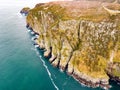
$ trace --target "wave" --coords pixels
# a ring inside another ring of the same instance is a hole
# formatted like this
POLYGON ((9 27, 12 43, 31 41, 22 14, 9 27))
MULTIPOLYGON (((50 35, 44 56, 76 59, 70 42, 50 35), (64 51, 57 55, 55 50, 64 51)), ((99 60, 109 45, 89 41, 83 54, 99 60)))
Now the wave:
POLYGON ((61 69, 58 70, 62 73, 65 72, 61 69))
POLYGON ((43 56, 39 56, 43 64, 43 65, 46 69, 48 73, 50 79, 52 83, 56 89, 56 90, 60 90, 59 89, 55 83, 54 82, 50 72, 47 66, 47 64, 46 66, 44 59, 43 61, 41 57, 43 56))
POLYGON ((43 60, 41 55, 39 55, 39 53, 36 48, 36 53, 39 57, 43 64, 43 65, 47 71, 47 72, 52 83, 56 89, 56 90, 60 90, 59 89, 55 83, 49 70, 46 64, 45 65, 45 61, 43 60))
POLYGON ((35 37, 32 37, 31 40, 34 41, 35 39, 35 37))
POLYGON ((31 48, 31 50, 36 51, 36 49, 35 48, 31 48))
POLYGON ((31 32, 32 31, 28 29, 27 32, 31 32))

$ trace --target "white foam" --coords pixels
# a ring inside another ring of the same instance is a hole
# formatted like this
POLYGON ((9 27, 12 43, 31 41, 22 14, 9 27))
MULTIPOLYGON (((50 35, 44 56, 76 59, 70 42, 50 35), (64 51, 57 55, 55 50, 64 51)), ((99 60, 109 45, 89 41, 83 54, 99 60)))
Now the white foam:
POLYGON ((28 29, 27 31, 29 32, 32 31, 28 29))
POLYGON ((62 73, 63 73, 63 70, 61 69, 58 70, 62 73))
POLYGON ((35 35, 36 38, 39 38, 39 35, 35 35))
POLYGON ((47 65, 46 66, 44 59, 43 61, 41 57, 43 56, 39 56, 41 61, 42 61, 43 65, 46 69, 50 79, 52 83, 56 89, 56 90, 60 90, 59 89, 54 82, 54 81, 48 68, 47 65))
POLYGON ((32 35, 35 34, 33 31, 31 33, 32 35))
POLYGON ((38 48, 39 46, 40 45, 35 45, 35 48, 38 48))
POLYGON ((31 50, 36 51, 36 49, 35 48, 31 48, 31 50))
POLYGON ((31 40, 34 41, 35 37, 32 37, 31 40))

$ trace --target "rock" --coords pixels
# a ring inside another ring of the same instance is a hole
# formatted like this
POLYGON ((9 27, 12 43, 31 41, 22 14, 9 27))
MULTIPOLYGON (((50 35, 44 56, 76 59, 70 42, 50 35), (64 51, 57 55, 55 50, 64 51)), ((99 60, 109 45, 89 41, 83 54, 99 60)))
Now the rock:
POLYGON ((120 63, 118 62, 114 62, 116 63, 109 63, 109 65, 106 71, 107 71, 107 73, 111 80, 116 81, 114 82, 120 83, 120 63))
POLYGON ((30 9, 29 7, 24 7, 20 12, 20 13, 25 15, 26 17, 30 9))
POLYGON ((52 64, 54 67, 58 67, 59 63, 59 59, 57 57, 52 63, 52 64))
POLYGON ((91 87, 95 88, 100 86, 100 87, 105 89, 109 89, 110 87, 108 80, 109 79, 105 79, 93 78, 83 73, 78 72, 80 71, 75 70, 75 73, 74 71, 72 75, 76 80, 77 78, 78 82, 91 87))
POLYGON ((52 51, 48 50, 44 52, 44 57, 49 57, 51 52, 52 51))
POLYGON ((48 60, 52 63, 56 58, 56 56, 52 55, 52 57, 48 60))
POLYGON ((67 71, 68 75, 72 75, 74 70, 73 65, 72 66, 71 62, 69 62, 68 65, 67 71))
MULTIPOLYGON (((110 88, 109 83, 109 76, 111 79, 111 75, 107 74, 106 70, 108 69, 107 64, 108 66, 108 62, 112 63, 120 61, 119 59, 120 53, 120 40, 119 36, 120 32, 120 22, 119 20, 120 16, 118 15, 110 16, 104 9, 101 4, 101 2, 95 1, 72 1, 66 2, 68 1, 59 2, 61 1, 55 1, 57 2, 52 2, 41 4, 37 4, 34 8, 30 10, 26 18, 27 28, 29 28, 35 33, 37 33, 38 37, 35 41, 40 47, 40 48, 45 49, 44 56, 48 57, 51 52, 51 56, 49 60, 53 66, 58 67, 64 71, 65 69, 69 75, 73 76, 76 80, 85 85, 93 88, 100 87, 106 89, 110 88)), ((120 10, 120 4, 104 2, 104 6, 111 9, 112 10, 120 10)), ((120 71, 119 66, 115 63, 114 67, 117 73, 118 72, 120 71)), ((113 73, 109 73, 114 77, 113 73)), ((115 81, 119 81, 118 79, 115 81)))
POLYGON ((60 59, 59 68, 63 70, 63 71, 67 69, 67 65, 69 62, 71 57, 72 49, 68 42, 66 41, 63 42, 63 48, 62 46, 61 53, 62 55, 60 59))

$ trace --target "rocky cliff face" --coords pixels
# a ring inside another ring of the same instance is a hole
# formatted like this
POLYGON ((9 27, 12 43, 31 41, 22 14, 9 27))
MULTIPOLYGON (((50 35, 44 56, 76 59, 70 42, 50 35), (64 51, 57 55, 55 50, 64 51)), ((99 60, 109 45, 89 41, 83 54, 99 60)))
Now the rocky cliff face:
MULTIPOLYGON (((34 8, 30 10, 27 16, 26 23, 27 21, 27 27, 32 28, 34 32, 38 33, 39 37, 36 41, 36 42, 40 47, 41 48, 45 49, 44 56, 48 57, 51 53, 51 57, 49 60, 53 66, 58 67, 64 71, 65 70, 66 71, 76 79, 80 82, 88 86, 94 87, 98 87, 100 86, 104 88, 109 88, 109 76, 107 72, 111 70, 107 69, 111 67, 107 65, 114 65, 114 63, 119 63, 120 61, 120 19, 119 21, 120 16, 119 14, 120 6, 119 4, 107 3, 103 3, 95 1, 73 1, 67 2, 63 1, 65 2, 52 2, 44 4, 44 3, 37 4, 34 8), (111 9, 109 10, 111 11, 104 9, 107 8, 111 9), (104 5, 105 8, 103 8, 104 5)), ((119 65, 115 67, 115 73, 116 71, 118 78, 120 75, 119 65)))
POLYGON ((28 13, 30 9, 29 7, 24 7, 20 12, 20 13, 25 15, 25 17, 28 13))

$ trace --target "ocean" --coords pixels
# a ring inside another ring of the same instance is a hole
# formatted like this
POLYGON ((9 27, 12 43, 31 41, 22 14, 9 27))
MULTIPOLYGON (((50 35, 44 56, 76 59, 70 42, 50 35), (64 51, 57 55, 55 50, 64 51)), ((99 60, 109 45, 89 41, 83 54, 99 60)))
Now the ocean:
MULTIPOLYGON (((6 1, 0 1, 0 90, 103 90, 100 88, 96 88, 94 89, 80 84, 70 76, 68 76, 65 72, 61 72, 58 68, 54 68, 50 63, 47 58, 44 58, 43 55, 43 50, 38 50, 40 49, 35 48, 33 39, 31 38, 35 37, 29 32, 25 26, 26 26, 25 16, 23 16, 19 13, 22 8, 27 5, 29 6, 29 4, 32 6, 41 1, 42 0, 18 0, 20 1, 14 0, 10 1, 4 0, 6 1)), ((120 86, 116 84, 113 82, 111 82, 112 88, 109 90, 120 90, 120 86)))

